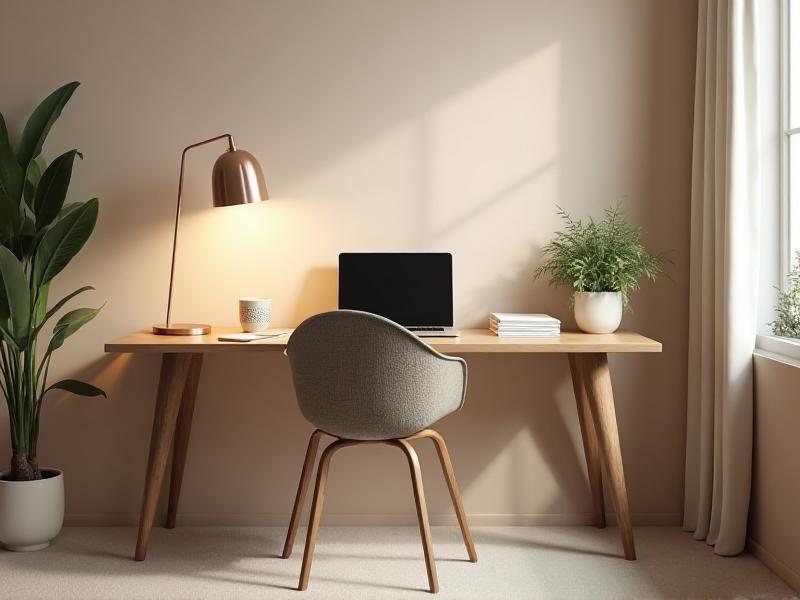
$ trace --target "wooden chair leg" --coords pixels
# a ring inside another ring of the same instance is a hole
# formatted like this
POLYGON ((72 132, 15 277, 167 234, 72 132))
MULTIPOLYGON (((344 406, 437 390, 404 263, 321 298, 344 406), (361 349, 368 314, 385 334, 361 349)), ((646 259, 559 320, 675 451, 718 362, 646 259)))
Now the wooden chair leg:
POLYGON ((323 451, 318 468, 314 495, 311 510, 299 583, 298 590, 306 590, 308 586, 314 550, 324 503, 326 486, 330 462, 334 453, 341 448, 361 443, 353 440, 338 440, 330 445, 323 451))
POLYGON ((196 397, 203 360, 203 353, 191 354, 191 365, 181 401, 176 424, 171 472, 166 528, 173 529, 176 525, 177 512, 186 460, 196 397))
POLYGON ((420 532, 426 564, 429 587, 431 593, 437 593, 439 589, 436 567, 433 554, 428 515, 418 457, 415 451, 409 442, 403 439, 399 439, 388 442, 401 448, 405 454, 409 463, 420 532))
POLYGON ((283 551, 282 556, 285 559, 291 556, 306 495, 315 463, 320 440, 323 433, 321 430, 315 430, 310 436, 301 473, 300 481, 298 487, 283 551))
POLYGON ((595 516, 595 525, 600 528, 606 527, 601 463, 599 442, 584 382, 577 364, 578 359, 575 354, 568 354, 569 363, 577 409, 591 493, 593 501, 595 516))
POLYGON ((431 429, 427 429, 405 439, 427 438, 432 440, 435 446, 443 473, 446 480, 451 498, 456 514, 463 538, 469 557, 470 562, 477 563, 477 556, 467 518, 466 514, 464 510, 451 459, 444 438, 437 432, 431 429))

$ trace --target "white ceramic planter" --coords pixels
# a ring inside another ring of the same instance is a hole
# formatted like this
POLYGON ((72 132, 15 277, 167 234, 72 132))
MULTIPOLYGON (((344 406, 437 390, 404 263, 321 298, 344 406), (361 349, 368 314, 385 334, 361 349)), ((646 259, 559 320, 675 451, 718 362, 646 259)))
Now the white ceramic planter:
POLYGON ((6 549, 16 551, 32 551, 46 548, 52 539, 56 537, 62 528, 64 515, 64 495, 63 472, 53 469, 43 469, 43 479, 28 481, 6 481, 0 477, 0 542, 6 549))
POLYGON ((620 324, 622 318, 623 308, 622 298, 620 292, 579 292, 575 294, 574 313, 578 328, 587 333, 610 333, 616 331, 620 324))

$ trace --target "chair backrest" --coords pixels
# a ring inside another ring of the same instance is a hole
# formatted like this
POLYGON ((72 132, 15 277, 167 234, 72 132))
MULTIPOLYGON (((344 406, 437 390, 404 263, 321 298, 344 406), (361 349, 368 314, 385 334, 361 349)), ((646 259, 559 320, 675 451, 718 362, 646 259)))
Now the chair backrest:
POLYGON ((343 438, 366 440, 401 438, 422 430, 463 405, 466 390, 467 368, 463 359, 442 355, 396 323, 374 314, 350 310, 339 310, 316 315, 304 321, 291 335, 287 347, 298 404, 305 417, 317 428, 343 438))

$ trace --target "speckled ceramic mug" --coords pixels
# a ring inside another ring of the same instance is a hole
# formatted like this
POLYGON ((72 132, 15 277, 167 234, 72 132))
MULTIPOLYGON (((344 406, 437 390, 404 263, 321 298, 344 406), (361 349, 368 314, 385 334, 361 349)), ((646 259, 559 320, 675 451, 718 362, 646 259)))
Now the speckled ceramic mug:
POLYGON ((260 298, 241 298, 239 301, 239 317, 241 326, 244 332, 253 333, 266 331, 268 329, 271 319, 272 300, 260 298))

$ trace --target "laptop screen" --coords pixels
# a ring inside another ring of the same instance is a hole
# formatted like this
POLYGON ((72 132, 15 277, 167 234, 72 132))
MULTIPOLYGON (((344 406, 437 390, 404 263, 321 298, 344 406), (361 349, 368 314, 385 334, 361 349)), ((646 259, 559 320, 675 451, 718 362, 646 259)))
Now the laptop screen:
POLYGON ((365 311, 378 314, 405 326, 453 326, 452 254, 446 253, 340 253, 339 258, 339 308, 365 311))

